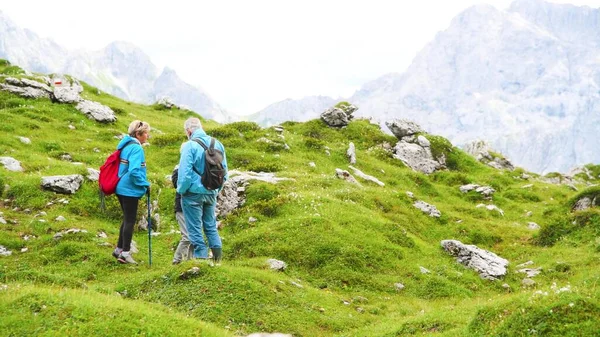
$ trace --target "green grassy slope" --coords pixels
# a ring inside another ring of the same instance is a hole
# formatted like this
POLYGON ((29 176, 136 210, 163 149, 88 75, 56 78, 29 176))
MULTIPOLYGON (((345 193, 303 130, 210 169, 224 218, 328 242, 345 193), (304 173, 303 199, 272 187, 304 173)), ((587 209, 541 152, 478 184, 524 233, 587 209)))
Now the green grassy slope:
MULTIPOLYGON (((183 121, 194 113, 126 102, 85 85, 83 96, 111 107, 117 113, 117 123, 104 125, 89 120, 70 105, 27 99, 0 91, 0 156, 11 156, 22 162, 25 172, 9 172, 0 166, 0 211, 7 224, 0 224, 0 244, 14 253, 0 259, 0 311, 0 329, 11 335, 110 335, 115 334, 224 336, 277 331, 300 336, 396 336, 429 334, 438 336, 591 335, 600 330, 598 301, 600 269, 600 215, 596 209, 575 213, 569 211, 574 197, 597 193, 580 183, 578 193, 567 187, 520 179, 521 171, 498 171, 475 161, 442 138, 428 135, 435 152, 446 154, 449 170, 427 176, 413 171, 381 149, 381 143, 396 141, 365 120, 353 121, 346 129, 329 129, 320 120, 284 124, 283 140, 273 128, 262 129, 253 123, 241 122, 223 125, 203 120, 206 131, 224 142, 231 169, 273 172, 278 176, 295 179, 275 184, 251 181, 244 206, 223 219, 224 266, 213 268, 193 260, 174 267, 170 263, 179 235, 170 232, 177 228, 172 209, 174 191, 167 177, 178 160, 183 121), (153 267, 147 266, 147 232, 136 232, 138 266, 119 265, 110 254, 118 236, 119 212, 115 198, 109 198, 106 212, 99 209, 96 183, 87 181, 76 194, 67 196, 41 190, 41 176, 79 173, 87 176, 86 167, 98 168, 119 141, 113 137, 124 132, 132 119, 147 120, 154 130, 145 151, 154 195, 158 197, 162 222, 159 235, 153 238, 153 267), (463 268, 441 249, 440 240, 455 239, 487 249, 511 261, 506 279, 496 282, 482 280, 474 271, 463 268), (359 169, 384 181, 385 188, 360 179, 361 187, 335 178, 335 168, 348 169, 345 154, 349 141, 356 145, 359 169), (486 201, 476 193, 461 194, 459 187, 470 182, 494 187, 493 203, 505 211, 504 216, 475 206, 486 201), (516 265, 531 260, 543 270, 532 287, 521 286, 524 275, 516 273, 516 265), (417 199, 433 204, 443 213, 440 219, 430 218, 411 205, 417 199), (281 259, 289 265, 285 272, 272 272, 264 262, 269 258, 281 259), (55 233, 72 228, 86 229, 86 233, 66 234, 60 241, 53 238, 55 233), (201 272, 189 278, 180 275, 195 265, 201 272), (529 221, 543 226, 538 232, 526 228, 529 221), (61 160, 66 152, 81 166, 61 160), (31 138, 32 144, 20 143, 19 136, 31 138), (399 292, 394 284, 402 283, 406 287, 399 292), (422 275, 420 265, 432 271, 422 275), (68 220, 61 222, 53 220, 60 215, 68 220), (108 239, 97 236, 106 232, 108 239)), ((2 62, 0 72, 20 77, 18 68, 2 62)), ((597 176, 598 166, 589 166, 597 176)))

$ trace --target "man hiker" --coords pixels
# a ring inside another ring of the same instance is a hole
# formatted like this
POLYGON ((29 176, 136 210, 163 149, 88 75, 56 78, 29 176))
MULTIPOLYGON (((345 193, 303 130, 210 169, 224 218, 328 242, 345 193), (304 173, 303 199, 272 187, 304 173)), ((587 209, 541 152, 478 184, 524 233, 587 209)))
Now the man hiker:
POLYGON ((217 140, 206 134, 198 118, 188 118, 184 124, 184 129, 189 140, 183 146, 180 159, 178 172, 177 191, 181 196, 181 206, 182 206, 189 238, 194 248, 193 254, 194 258, 209 260, 208 248, 213 252, 213 262, 218 265, 222 257, 222 243, 216 226, 216 198, 223 186, 216 187, 212 184, 208 184, 205 180, 206 186, 202 183, 204 176, 209 168, 207 158, 214 145, 214 149, 222 155, 222 160, 219 164, 224 172, 223 181, 227 179, 227 164, 224 146, 217 140), (208 240, 208 247, 203 239, 203 232, 208 240))

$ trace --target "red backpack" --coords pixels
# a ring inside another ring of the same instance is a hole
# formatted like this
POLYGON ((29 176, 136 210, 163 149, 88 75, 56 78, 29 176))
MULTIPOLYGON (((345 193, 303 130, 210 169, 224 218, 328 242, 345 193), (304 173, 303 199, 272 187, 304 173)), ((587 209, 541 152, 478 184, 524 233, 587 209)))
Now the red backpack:
POLYGON ((105 195, 110 195, 115 193, 117 185, 121 177, 118 176, 119 169, 119 165, 121 160, 120 155, 122 151, 126 147, 131 144, 138 143, 135 141, 131 141, 126 144, 121 149, 117 150, 110 155, 106 160, 104 164, 100 167, 99 182, 100 191, 105 195))

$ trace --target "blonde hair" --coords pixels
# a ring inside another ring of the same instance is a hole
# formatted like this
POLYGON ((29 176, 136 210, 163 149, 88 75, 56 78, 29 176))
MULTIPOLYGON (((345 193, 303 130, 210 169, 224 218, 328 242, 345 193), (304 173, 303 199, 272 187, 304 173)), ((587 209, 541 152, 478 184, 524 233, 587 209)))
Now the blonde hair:
POLYGON ((129 124, 128 133, 131 137, 136 137, 136 135, 139 135, 144 133, 145 132, 150 132, 151 129, 149 123, 138 120, 135 120, 129 124))

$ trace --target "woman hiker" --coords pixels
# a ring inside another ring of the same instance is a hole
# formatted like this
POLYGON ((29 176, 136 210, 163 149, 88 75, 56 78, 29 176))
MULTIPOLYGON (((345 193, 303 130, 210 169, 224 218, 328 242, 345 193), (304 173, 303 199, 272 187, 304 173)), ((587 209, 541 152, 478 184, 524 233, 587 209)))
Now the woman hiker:
POLYGON ((129 124, 128 134, 117 144, 117 149, 122 149, 120 159, 119 172, 118 174, 120 178, 116 188, 116 192, 123 214, 117 246, 112 254, 120 263, 127 264, 138 264, 132 257, 130 250, 139 201, 142 196, 150 191, 150 184, 147 179, 146 174, 146 162, 142 144, 146 142, 149 137, 150 127, 148 123, 136 120, 129 124))

